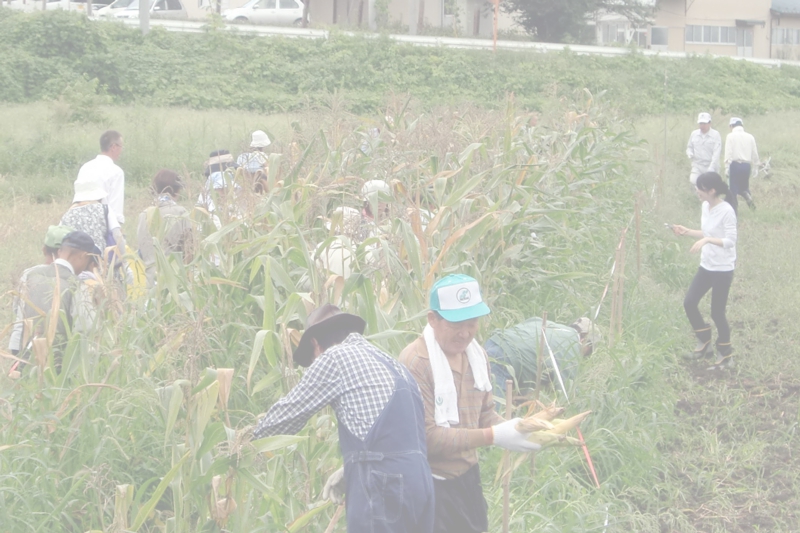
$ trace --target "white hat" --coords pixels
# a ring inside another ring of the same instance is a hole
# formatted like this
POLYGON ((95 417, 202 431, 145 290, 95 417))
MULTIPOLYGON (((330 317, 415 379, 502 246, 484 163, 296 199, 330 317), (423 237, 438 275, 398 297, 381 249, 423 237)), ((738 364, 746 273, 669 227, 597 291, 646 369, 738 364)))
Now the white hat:
POLYGON ((80 181, 76 180, 74 184, 75 193, 74 195, 73 202, 98 201, 107 197, 107 191, 97 182, 92 180, 80 181))
POLYGON ((710 113, 702 112, 698 115, 697 122, 699 124, 704 124, 709 123, 712 121, 710 113))
POLYGON ((250 147, 257 148, 263 148, 269 146, 271 142, 267 134, 264 131, 259 130, 252 132, 250 147))
POLYGON ((370 180, 365 182, 361 190, 361 193, 364 198, 370 200, 377 198, 381 195, 392 196, 392 191, 390 186, 383 180, 370 180))
POLYGON ((729 124, 731 127, 739 125, 743 125, 742 119, 737 117, 732 117, 730 120, 729 124))

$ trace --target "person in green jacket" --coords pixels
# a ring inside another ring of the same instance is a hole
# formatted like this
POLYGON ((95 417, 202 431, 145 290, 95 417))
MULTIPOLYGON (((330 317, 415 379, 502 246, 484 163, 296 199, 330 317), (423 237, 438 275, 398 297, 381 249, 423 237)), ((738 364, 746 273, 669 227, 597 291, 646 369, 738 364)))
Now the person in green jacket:
MULTIPOLYGON (((496 395, 503 397, 505 393, 505 380, 510 379, 514 380, 520 394, 525 394, 535 389, 537 380, 537 363, 542 325, 542 318, 534 317, 505 330, 496 330, 483 345, 490 358, 490 363, 496 386, 496 395)), ((600 339, 600 334, 589 318, 582 317, 569 326, 552 322, 547 322, 546 335, 547 343, 544 348, 542 382, 557 381, 547 345, 552 351, 562 377, 566 381, 576 377, 581 358, 591 354, 593 347, 600 339)))

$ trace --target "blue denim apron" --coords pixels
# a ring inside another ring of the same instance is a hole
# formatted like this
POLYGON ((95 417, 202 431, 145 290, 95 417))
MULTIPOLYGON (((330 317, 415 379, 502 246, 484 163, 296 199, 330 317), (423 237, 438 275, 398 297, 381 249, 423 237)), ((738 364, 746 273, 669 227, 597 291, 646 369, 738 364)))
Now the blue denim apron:
POLYGON ((395 379, 395 391, 363 441, 354 436, 343 424, 339 423, 339 439, 344 461, 344 477, 346 485, 346 505, 347 527, 349 533, 432 533, 434 521, 434 491, 431 471, 427 459, 424 410, 422 399, 413 378, 402 375, 387 361, 376 355, 395 379))

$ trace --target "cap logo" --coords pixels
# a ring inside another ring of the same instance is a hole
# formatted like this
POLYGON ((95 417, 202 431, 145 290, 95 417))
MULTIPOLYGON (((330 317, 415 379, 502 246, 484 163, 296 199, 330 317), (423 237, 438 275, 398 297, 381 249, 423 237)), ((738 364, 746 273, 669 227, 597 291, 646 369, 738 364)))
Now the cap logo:
POLYGON ((460 304, 468 304, 471 298, 471 291, 467 288, 461 288, 457 293, 456 297, 460 304))
POLYGON ((439 309, 444 310, 454 310, 468 308, 479 304, 483 301, 477 281, 468 281, 461 283, 442 287, 437 290, 439 302, 439 309))

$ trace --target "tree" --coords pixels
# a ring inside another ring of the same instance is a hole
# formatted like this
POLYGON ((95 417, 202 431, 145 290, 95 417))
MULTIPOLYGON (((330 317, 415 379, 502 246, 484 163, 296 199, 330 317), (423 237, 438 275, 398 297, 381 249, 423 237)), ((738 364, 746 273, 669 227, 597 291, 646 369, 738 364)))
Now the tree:
POLYGON ((653 13, 655 1, 646 0, 505 0, 504 10, 513 15, 517 22, 538 41, 545 42, 590 42, 594 40, 594 33, 587 23, 597 12, 617 13, 626 17, 636 25, 644 24, 653 13))

